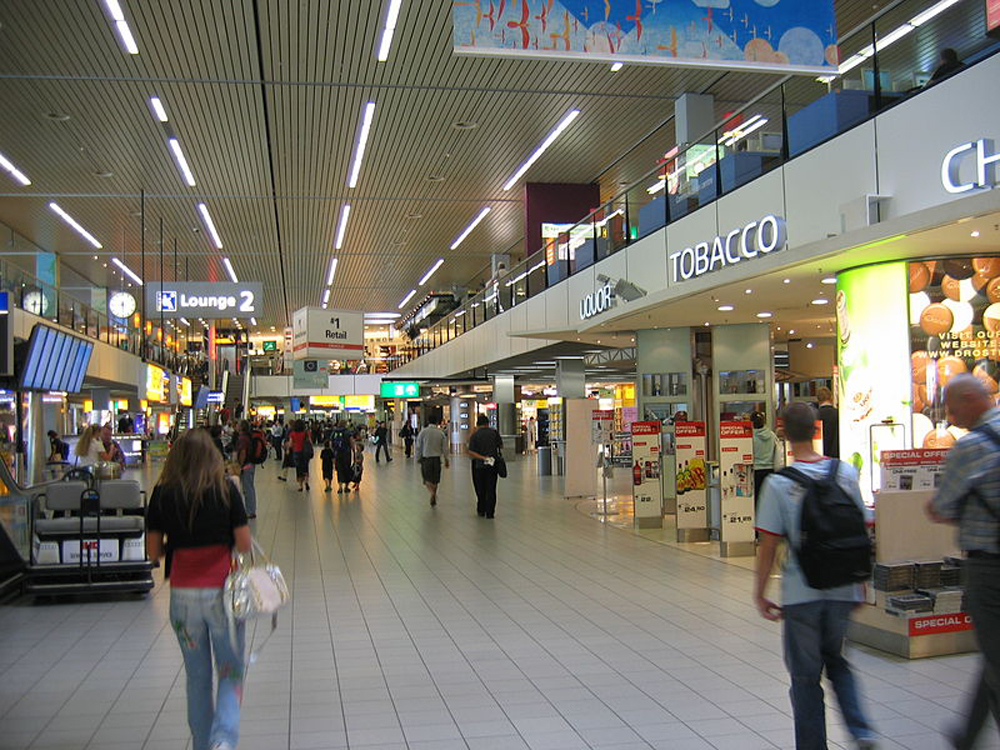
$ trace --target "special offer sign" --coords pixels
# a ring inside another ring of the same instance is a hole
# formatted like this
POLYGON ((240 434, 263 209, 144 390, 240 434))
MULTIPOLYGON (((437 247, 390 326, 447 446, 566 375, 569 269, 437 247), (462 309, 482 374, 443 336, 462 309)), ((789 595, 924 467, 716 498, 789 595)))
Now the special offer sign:
POLYGON ((659 421, 654 422, 635 422, 631 423, 633 465, 632 469, 634 509, 635 518, 662 518, 662 489, 660 471, 661 433, 662 427, 659 421))
POLYGON ((677 513, 677 529, 708 529, 707 492, 706 440, 706 426, 704 422, 675 422, 676 449, 675 453, 677 513))
POLYGON ((720 510, 721 516, 720 539, 725 543, 754 542, 753 424, 748 421, 720 422, 720 510))
POLYGON ((881 490, 888 491, 934 490, 939 486, 948 451, 947 449, 911 449, 907 450, 883 450, 880 457, 881 477, 881 490))
POLYGON ((950 613, 952 614, 935 615, 912 618, 909 621, 909 635, 914 636, 967 631, 974 629, 971 616, 966 613, 950 613))

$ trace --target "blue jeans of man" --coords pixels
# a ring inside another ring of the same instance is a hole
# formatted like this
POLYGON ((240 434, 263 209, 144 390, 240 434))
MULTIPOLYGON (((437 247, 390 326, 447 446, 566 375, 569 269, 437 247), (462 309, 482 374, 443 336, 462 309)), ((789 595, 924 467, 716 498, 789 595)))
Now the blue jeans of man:
POLYGON ((249 515, 256 515, 257 511, 257 501, 254 483, 256 465, 251 463, 243 468, 240 475, 240 482, 246 510, 249 515))
POLYGON ((180 645, 185 666, 188 720, 193 739, 193 750, 209 750, 212 743, 225 742, 235 748, 238 742, 244 671, 245 624, 237 623, 235 644, 232 639, 227 618, 224 611, 221 589, 195 588, 171 588, 170 620, 180 645), (218 677, 217 691, 213 701, 213 655, 218 677))
POLYGON ((874 733, 861 707, 856 680, 842 651, 851 613, 855 605, 851 602, 822 600, 783 607, 783 635, 785 660, 791 679, 790 696, 793 710, 797 750, 827 750, 824 693, 821 682, 824 670, 833 687, 848 729, 856 740, 872 738, 874 733))

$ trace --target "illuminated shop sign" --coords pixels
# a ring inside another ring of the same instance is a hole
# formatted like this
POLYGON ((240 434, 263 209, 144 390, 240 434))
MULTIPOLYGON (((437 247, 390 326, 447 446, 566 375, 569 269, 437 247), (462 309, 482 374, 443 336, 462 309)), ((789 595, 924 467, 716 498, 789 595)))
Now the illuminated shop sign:
POLYGON ((615 305, 616 299, 612 285, 608 283, 593 293, 585 296, 580 302, 580 320, 586 320, 609 310, 615 305))
POLYGON ((420 388, 419 383, 413 382, 380 382, 380 396, 383 398, 419 398, 420 394, 420 388))
POLYGON ((952 194, 960 194, 971 191, 977 188, 987 188, 996 183, 995 164, 1000 161, 1000 154, 995 152, 993 140, 988 139, 980 140, 963 144, 949 151, 942 162, 941 177, 942 184, 946 191, 952 194), (964 160, 975 153, 976 172, 974 182, 961 182, 961 166, 964 160))
POLYGON ((784 219, 773 215, 767 215, 759 221, 753 221, 724 235, 717 236, 710 242, 704 242, 669 255, 671 270, 672 282, 684 281, 701 276, 710 272, 783 249, 787 242, 787 231, 784 219))

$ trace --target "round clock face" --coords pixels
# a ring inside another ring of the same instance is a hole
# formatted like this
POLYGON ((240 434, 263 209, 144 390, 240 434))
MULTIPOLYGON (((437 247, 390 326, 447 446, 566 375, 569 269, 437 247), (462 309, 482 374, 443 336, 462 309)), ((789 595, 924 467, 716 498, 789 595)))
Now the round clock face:
POLYGON ((135 312, 136 308, 136 302, 133 296, 126 292, 117 292, 111 296, 108 303, 111 313, 117 317, 122 318, 127 318, 135 312))
POLYGON ((41 291, 33 291, 26 293, 23 299, 23 306, 26 311, 35 315, 43 316, 47 314, 49 305, 47 297, 41 291))

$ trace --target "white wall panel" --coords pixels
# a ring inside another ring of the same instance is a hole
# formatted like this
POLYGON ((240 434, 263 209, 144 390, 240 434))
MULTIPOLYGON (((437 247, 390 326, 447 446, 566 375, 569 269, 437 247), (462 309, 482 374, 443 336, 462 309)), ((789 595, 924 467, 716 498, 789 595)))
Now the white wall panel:
POLYGON ((565 330, 570 327, 568 313, 568 292, 569 286, 568 282, 563 282, 549 289, 544 293, 546 308, 546 315, 544 328, 548 330, 565 330))
POLYGON ((664 288, 667 284, 667 255, 666 230, 659 230, 630 246, 624 251, 626 258, 627 279, 648 292, 664 288))
POLYGON ((571 325, 575 327, 582 323, 580 316, 580 302, 587 296, 592 294, 596 287, 594 267, 590 266, 569 278, 568 307, 568 319, 571 325))
MULTIPOLYGON (((724 234, 755 221, 759 221, 763 216, 773 214, 784 218, 786 214, 783 187, 783 176, 780 169, 776 169, 737 190, 722 197, 718 202, 718 233, 724 234)), ((711 241, 715 234, 701 240, 711 241)))

